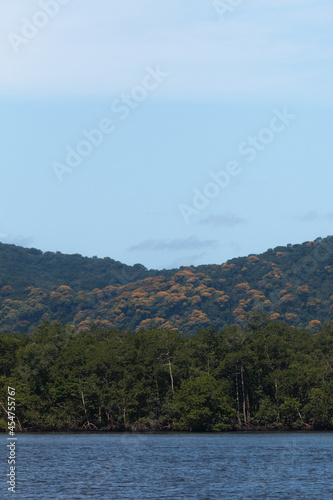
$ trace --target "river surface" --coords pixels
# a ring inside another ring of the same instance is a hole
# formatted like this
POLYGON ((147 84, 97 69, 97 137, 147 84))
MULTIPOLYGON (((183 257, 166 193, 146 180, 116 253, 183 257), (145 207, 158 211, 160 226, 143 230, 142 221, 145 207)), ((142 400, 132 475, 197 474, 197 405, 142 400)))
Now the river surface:
POLYGON ((15 500, 62 499, 66 500, 85 499, 146 500, 151 499, 222 500, 243 499, 260 500, 296 499, 323 500, 333 499, 333 433, 280 433, 166 434, 16 434, 16 494, 8 492, 6 482, 10 467, 7 463, 8 447, 7 435, 0 435, 1 455, 0 471, 1 475, 0 499, 10 498, 15 500))

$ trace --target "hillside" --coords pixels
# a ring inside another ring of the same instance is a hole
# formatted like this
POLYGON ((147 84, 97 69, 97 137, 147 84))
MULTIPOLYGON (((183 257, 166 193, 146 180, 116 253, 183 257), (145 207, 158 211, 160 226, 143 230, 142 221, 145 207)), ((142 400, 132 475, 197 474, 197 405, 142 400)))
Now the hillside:
POLYGON ((162 274, 158 271, 149 271, 140 264, 129 266, 107 257, 102 259, 95 257, 90 258, 84 257, 79 254, 65 255, 59 252, 46 252, 33 248, 28 249, 18 246, 0 243, 0 276, 3 285, 11 285, 17 294, 24 294, 25 289, 30 286, 50 291, 64 284, 69 285, 74 291, 83 290, 91 290, 95 288, 102 288, 108 285, 119 284, 124 284, 151 276, 157 276, 162 274))
POLYGON ((148 270, 139 264, 128 266, 107 258, 101 259, 47 252, 10 245, 0 244, 0 329, 6 332, 32 331, 43 319, 57 320, 70 323, 80 330, 89 330, 91 323, 97 323, 99 327, 138 330, 154 324, 163 329, 176 329, 190 336, 200 328, 212 325, 218 329, 228 325, 244 323, 246 313, 254 309, 266 312, 270 318, 285 321, 292 326, 318 331, 323 323, 333 319, 333 236, 309 242, 270 249, 262 254, 232 259, 224 264, 182 268, 168 271, 148 270))

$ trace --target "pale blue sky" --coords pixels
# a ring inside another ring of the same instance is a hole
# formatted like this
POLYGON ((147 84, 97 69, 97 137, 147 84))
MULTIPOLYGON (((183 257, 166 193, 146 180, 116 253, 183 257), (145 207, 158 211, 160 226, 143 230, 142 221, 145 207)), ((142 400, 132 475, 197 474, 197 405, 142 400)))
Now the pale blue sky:
POLYGON ((0 58, 1 68, 0 85, 2 173, 2 189, 0 201, 0 241, 54 251, 112 258, 130 264, 139 262, 150 268, 165 268, 189 264, 221 263, 232 257, 261 252, 281 244, 302 242, 333 233, 332 181, 333 131, 332 39, 333 5, 331 0, 245 0, 219 17, 210 0, 131 0, 123 2, 112 0, 70 0, 59 5, 56 0, 0 0, 0 58), (232 161, 239 165, 223 186, 215 185, 214 197, 201 202, 204 208, 193 205, 195 194, 209 192, 212 173, 225 172, 232 161), (92 137, 99 145, 82 144, 90 131, 102 124, 108 124, 109 132, 92 137), (66 154, 78 148, 87 152, 75 169, 66 160, 66 154), (248 141, 258 141, 250 154, 249 149, 248 141), (188 217, 183 217, 185 204, 190 211, 188 217))

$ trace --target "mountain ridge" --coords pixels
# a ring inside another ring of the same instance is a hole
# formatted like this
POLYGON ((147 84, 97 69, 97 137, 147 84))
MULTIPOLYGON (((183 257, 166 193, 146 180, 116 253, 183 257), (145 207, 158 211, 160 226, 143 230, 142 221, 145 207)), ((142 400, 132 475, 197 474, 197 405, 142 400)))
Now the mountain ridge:
POLYGON ((129 266, 109 258, 83 257, 79 254, 68 255, 57 252, 43 252, 35 248, 27 249, 13 245, 0 243, 0 329, 6 332, 16 332, 30 331, 44 320, 58 320, 72 324, 80 330, 89 330, 93 322, 104 328, 132 329, 136 331, 156 325, 160 328, 178 330, 189 335, 206 326, 213 326, 218 329, 234 324, 243 324, 247 313, 253 310, 265 312, 270 318, 285 321, 294 327, 304 327, 317 331, 325 321, 333 320, 333 237, 329 236, 300 244, 275 247, 263 253, 230 259, 226 263, 183 267, 169 270, 149 270, 140 264, 129 266))

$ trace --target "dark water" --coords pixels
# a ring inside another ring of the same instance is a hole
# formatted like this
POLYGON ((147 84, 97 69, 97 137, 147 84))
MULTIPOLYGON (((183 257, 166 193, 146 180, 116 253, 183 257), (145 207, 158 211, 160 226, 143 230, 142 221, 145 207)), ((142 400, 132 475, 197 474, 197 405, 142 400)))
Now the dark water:
POLYGON ((0 473, 0 498, 11 498, 19 500, 56 499, 74 500, 79 499, 115 499, 119 500, 174 499, 202 500, 215 499, 249 499, 254 500, 301 499, 322 500, 333 499, 333 433, 249 433, 248 434, 71 434, 17 435, 17 493, 9 493, 5 484, 8 471, 6 445, 8 436, 0 435, 1 454, 0 473))

